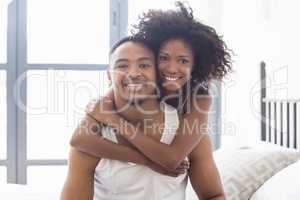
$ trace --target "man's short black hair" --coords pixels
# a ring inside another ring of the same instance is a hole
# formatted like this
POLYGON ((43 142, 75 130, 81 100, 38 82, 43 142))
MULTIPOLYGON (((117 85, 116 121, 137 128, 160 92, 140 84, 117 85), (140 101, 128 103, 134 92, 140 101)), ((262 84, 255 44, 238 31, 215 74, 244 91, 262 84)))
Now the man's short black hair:
POLYGON ((112 55, 117 48, 123 44, 127 42, 130 42, 139 43, 145 46, 145 47, 149 49, 155 54, 155 49, 153 48, 151 44, 149 44, 149 41, 147 41, 139 37, 131 36, 127 36, 125 37, 124 37, 115 43, 110 50, 109 55, 112 55))

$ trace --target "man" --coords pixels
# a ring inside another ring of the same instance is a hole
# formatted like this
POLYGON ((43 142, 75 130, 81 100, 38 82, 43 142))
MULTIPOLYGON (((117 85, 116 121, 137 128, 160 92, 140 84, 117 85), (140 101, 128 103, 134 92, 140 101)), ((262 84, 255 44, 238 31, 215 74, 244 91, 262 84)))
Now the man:
MULTIPOLYGON (((154 125, 154 123, 161 124, 164 122, 164 113, 160 107, 160 103, 157 98, 156 89, 156 80, 155 57, 153 51, 146 47, 143 43, 131 38, 126 38, 122 40, 112 49, 110 59, 110 68, 108 74, 109 79, 113 85, 115 106, 119 110, 119 114, 132 123, 139 126, 156 127, 156 131, 151 130, 151 137, 159 141, 162 135, 162 131, 159 125, 154 125)), ((100 160, 77 151, 75 149, 71 149, 69 164, 69 172, 62 196, 62 199, 92 199, 93 195, 93 186, 95 169, 100 160), (80 190, 80 193, 75 192, 80 190)), ((171 176, 178 176, 180 173, 186 175, 186 165, 174 170, 167 170, 149 161, 146 157, 131 150, 131 148, 126 148, 127 143, 119 137, 117 142, 124 145, 122 150, 118 150, 120 157, 115 157, 116 160, 121 160, 124 155, 128 155, 128 160, 146 166, 157 172, 171 176)), ((84 127, 84 121, 77 129, 78 134, 85 133, 93 134, 100 131, 98 123, 86 115, 85 120, 92 121, 93 127, 84 127)))

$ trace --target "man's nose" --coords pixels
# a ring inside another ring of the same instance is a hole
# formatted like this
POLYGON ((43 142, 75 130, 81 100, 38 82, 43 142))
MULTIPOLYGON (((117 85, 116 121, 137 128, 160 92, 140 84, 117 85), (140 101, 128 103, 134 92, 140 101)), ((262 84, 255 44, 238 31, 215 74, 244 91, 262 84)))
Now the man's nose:
POLYGON ((139 66, 133 66, 129 67, 128 73, 127 71, 129 77, 134 78, 141 76, 141 72, 139 68, 137 67, 139 66))

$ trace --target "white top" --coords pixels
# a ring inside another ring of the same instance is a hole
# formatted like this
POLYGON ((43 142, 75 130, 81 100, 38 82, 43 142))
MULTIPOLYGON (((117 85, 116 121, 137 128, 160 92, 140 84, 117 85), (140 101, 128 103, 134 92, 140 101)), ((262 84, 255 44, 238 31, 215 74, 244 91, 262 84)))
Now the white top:
MULTIPOLYGON (((94 183, 94 200, 185 200, 185 191, 187 183, 187 173, 174 177, 167 176, 156 172, 145 166, 129 162, 124 162, 116 160, 106 159, 102 158, 99 162, 95 170, 94 183)), ((176 109, 164 102, 165 123, 165 127, 160 141, 161 143, 170 144, 173 140, 179 124, 179 121, 176 109)), ((111 128, 104 128, 102 131, 102 136, 111 141, 117 143, 117 138, 111 128)))

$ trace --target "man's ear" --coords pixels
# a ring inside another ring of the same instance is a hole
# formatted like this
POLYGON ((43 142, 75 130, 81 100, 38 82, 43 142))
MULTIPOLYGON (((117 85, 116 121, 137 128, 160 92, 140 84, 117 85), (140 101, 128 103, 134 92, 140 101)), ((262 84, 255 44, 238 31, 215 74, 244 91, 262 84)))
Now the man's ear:
POLYGON ((110 73, 109 66, 107 70, 106 69, 108 79, 109 81, 109 86, 113 85, 112 84, 111 71, 110 73))

